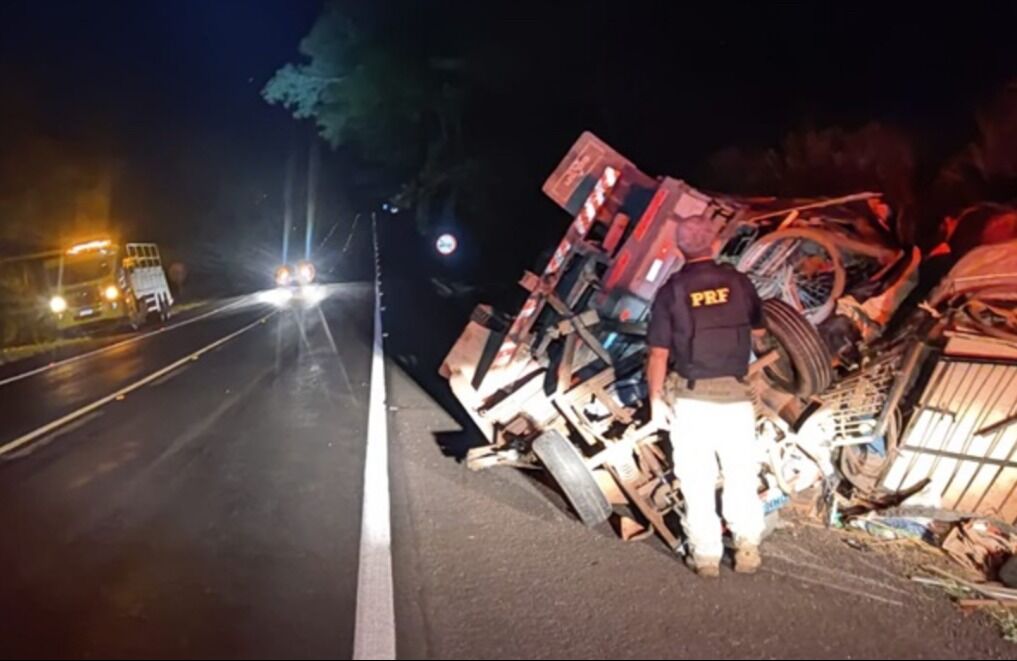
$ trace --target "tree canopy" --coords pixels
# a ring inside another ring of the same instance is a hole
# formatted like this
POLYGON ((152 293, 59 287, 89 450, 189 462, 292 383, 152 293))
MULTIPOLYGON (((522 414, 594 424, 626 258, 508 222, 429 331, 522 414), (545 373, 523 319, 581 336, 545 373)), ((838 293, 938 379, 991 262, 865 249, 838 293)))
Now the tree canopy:
POLYGON ((460 63, 454 59, 435 57, 410 45, 394 46, 380 38, 377 33, 359 28, 335 3, 327 7, 299 48, 305 62, 282 66, 264 87, 263 96, 267 102, 288 108, 296 119, 313 119, 321 137, 334 148, 349 147, 363 162, 383 167, 396 183, 393 200, 416 210, 422 223, 426 222, 431 204, 438 196, 454 204, 472 174, 464 147, 462 125, 464 90, 460 63))

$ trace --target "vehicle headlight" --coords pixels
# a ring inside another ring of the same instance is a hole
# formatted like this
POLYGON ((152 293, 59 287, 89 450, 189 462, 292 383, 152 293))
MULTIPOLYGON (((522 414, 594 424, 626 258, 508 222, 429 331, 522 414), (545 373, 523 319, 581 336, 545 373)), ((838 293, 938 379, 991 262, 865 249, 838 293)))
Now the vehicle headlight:
POLYGON ((61 296, 57 295, 58 296, 53 296, 50 300, 49 305, 52 312, 58 314, 64 312, 67 308, 67 303, 65 299, 61 296))
POLYGON ((307 261, 303 261, 297 266, 298 274, 298 278, 301 283, 306 284, 313 282, 316 274, 316 270, 313 264, 307 261))
POLYGON ((278 286, 288 286, 292 280, 292 274, 287 266, 283 266, 276 269, 275 279, 278 286))
POLYGON ((119 289, 114 285, 109 285, 104 289, 103 293, 105 298, 109 301, 113 301, 117 299, 120 295, 119 289))

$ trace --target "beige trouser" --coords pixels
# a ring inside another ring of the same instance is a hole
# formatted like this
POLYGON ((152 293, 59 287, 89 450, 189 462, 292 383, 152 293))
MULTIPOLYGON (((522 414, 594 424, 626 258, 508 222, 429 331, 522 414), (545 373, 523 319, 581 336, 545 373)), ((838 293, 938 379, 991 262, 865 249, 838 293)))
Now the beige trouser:
POLYGON ((679 395, 674 401, 674 415, 671 432, 675 475, 679 479, 686 510, 683 524, 693 558, 702 563, 717 562, 723 556, 722 530, 716 504, 716 491, 718 472, 718 458, 723 479, 722 502, 723 515, 738 545, 758 545, 764 529, 763 505, 757 491, 760 467, 755 446, 755 419, 753 405, 748 401, 724 402, 691 399, 679 395))

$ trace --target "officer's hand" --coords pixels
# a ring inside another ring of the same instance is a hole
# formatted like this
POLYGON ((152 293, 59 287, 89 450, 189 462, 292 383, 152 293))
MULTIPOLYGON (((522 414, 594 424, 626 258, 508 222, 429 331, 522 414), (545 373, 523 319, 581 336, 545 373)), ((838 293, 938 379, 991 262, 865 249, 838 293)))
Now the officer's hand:
POLYGON ((763 330, 752 330, 751 340, 752 350, 756 357, 759 357, 767 353, 770 349, 771 345, 767 336, 767 331, 763 330))
POLYGON ((672 410, 664 401, 651 401, 651 423, 656 429, 664 431, 669 431, 672 423, 672 410))

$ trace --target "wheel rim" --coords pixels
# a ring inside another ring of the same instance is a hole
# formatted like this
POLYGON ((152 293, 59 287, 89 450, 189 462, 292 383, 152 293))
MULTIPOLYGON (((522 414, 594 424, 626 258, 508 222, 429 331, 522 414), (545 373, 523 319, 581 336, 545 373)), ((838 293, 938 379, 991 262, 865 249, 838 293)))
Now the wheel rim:
POLYGON ((748 250, 739 262, 738 268, 750 278, 762 298, 778 298, 789 304, 815 324, 825 320, 835 309, 837 300, 843 293, 846 276, 839 250, 820 233, 807 230, 784 230, 764 237, 748 250))

